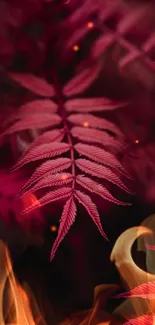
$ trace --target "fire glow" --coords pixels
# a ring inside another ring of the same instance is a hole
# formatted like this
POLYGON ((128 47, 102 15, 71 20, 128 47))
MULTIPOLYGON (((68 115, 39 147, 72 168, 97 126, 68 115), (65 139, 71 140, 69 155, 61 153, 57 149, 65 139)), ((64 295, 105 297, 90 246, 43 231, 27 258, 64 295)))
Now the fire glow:
MULTIPOLYGON (((70 317, 70 319, 66 319, 59 325, 114 325, 112 324, 119 325, 140 324, 155 325, 155 291, 154 287, 155 281, 155 275, 144 271, 137 266, 133 260, 131 252, 134 242, 141 240, 142 236, 148 237, 153 234, 152 230, 142 225, 142 226, 130 228, 120 235, 113 248, 110 258, 115 265, 121 277, 128 288, 127 292, 116 295, 113 294, 119 289, 119 286, 115 284, 106 284, 95 286, 94 295, 94 303, 92 309, 87 312, 81 313, 80 322, 77 314, 70 317), (119 298, 123 297, 127 299, 122 303, 110 314, 104 310, 104 304, 101 308, 100 300, 101 296, 106 300, 109 298, 119 298)), ((52 325, 52 322, 47 324, 40 312, 33 294, 27 284, 20 285, 14 275, 11 261, 7 247, 1 240, 0 243, 0 325, 52 325), (7 303, 3 296, 7 297, 7 303)))

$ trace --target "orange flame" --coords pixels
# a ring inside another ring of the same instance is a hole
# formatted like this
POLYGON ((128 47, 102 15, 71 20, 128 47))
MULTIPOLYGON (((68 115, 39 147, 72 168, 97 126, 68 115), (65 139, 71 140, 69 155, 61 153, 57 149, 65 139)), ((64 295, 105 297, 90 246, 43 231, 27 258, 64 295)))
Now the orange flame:
MULTIPOLYGON (((32 293, 26 284, 20 285, 16 279, 13 272, 11 261, 8 250, 4 243, 0 240, 0 325, 47 325, 40 312, 32 293), (5 298, 7 294, 7 306, 5 298)), ((114 311, 112 315, 103 310, 103 300, 105 300, 115 292, 118 287, 117 285, 109 284, 96 286, 94 293, 94 303, 92 309, 72 316, 58 325, 108 325, 112 324, 119 325, 124 323, 123 318, 129 319, 136 318, 142 315, 151 313, 153 318, 152 325, 155 325, 155 300, 141 299, 132 297, 119 305, 114 311)), ((130 228, 120 235, 115 244, 111 254, 111 261, 114 261, 117 268, 122 278, 125 282, 130 290, 134 288, 138 285, 148 281, 155 281, 155 275, 144 271, 137 266, 133 260, 131 252, 135 240, 140 240, 141 236, 149 236, 153 234, 152 230, 145 226, 136 227, 130 228)), ((55 231, 57 227, 53 225, 50 231, 55 231)))
POLYGON ((8 324, 8 320, 6 324, 6 319, 9 319, 9 324, 16 325, 46 325, 37 307, 36 303, 34 303, 36 311, 35 312, 36 317, 34 318, 33 313, 32 315, 29 299, 30 295, 32 300, 34 302, 34 299, 28 287, 27 290, 22 288, 19 284, 15 278, 12 268, 11 260, 7 249, 1 240, 0 243, 0 325, 4 325, 8 324), (4 302, 4 292, 6 292, 6 283, 8 281, 9 285, 7 288, 7 306, 3 306, 4 302), (26 292, 28 290, 29 294, 26 292), (6 312, 4 313, 5 308, 6 312))

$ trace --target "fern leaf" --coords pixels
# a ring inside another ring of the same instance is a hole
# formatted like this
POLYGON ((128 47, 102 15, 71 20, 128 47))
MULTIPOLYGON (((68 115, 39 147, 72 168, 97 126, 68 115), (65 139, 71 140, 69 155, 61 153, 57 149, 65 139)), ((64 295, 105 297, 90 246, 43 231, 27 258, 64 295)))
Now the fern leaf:
POLYGON ((72 135, 73 136, 81 140, 82 141, 93 143, 97 143, 101 144, 105 146, 109 146, 118 147, 118 149, 120 149, 122 144, 116 140, 115 140, 113 136, 110 136, 107 132, 93 129, 87 128, 77 127, 73 127, 71 131, 72 135))
POLYGON ((134 8, 134 10, 129 11, 129 13, 123 17, 124 18, 120 20, 120 22, 117 27, 117 32, 121 34, 122 35, 129 31, 132 28, 134 28, 134 25, 138 25, 136 24, 140 22, 138 21, 145 17, 146 13, 146 6, 142 6, 140 9, 138 5, 138 8, 134 8))
POLYGON ((71 114, 68 118, 68 120, 72 123, 77 125, 81 125, 85 127, 89 127, 94 128, 106 130, 110 131, 117 135, 122 136, 123 136, 122 132, 118 129, 114 123, 110 122, 105 119, 98 117, 95 116, 91 114, 71 114))
POLYGON ((155 42, 155 32, 153 32, 143 45, 142 48, 143 51, 146 52, 150 51, 154 46, 155 42))
POLYGON ((52 174, 68 169, 71 165, 71 159, 67 158, 56 158, 58 159, 49 160, 41 164, 35 171, 27 182, 22 188, 20 192, 21 193, 23 193, 25 190, 26 189, 30 187, 37 181, 44 177, 47 177, 52 174))
POLYGON ((115 40, 115 37, 113 33, 108 33, 104 35, 99 38, 94 44, 91 52, 92 56, 94 59, 98 59, 105 51, 110 45, 112 45, 115 40))
MULTIPOLYGON (((9 118, 8 117, 6 122, 9 123, 13 122, 17 119, 26 118, 31 114, 32 117, 32 114, 51 114, 56 113, 57 109, 57 104, 51 100, 45 99, 39 99, 41 100, 36 100, 30 101, 25 104, 22 105, 18 108, 17 113, 13 112, 13 113, 9 118)), ((41 117, 42 119, 42 116, 41 117)))
POLYGON ((10 74, 9 72, 9 77, 13 80, 18 83, 23 87, 28 89, 30 91, 40 96, 49 97, 51 97, 55 95, 55 91, 53 86, 43 79, 30 74, 25 74, 15 73, 11 72, 10 74))
POLYGON ((14 167, 13 170, 15 170, 22 167, 24 165, 33 161, 39 160, 47 158, 51 158, 66 152, 70 149, 70 145, 66 143, 60 142, 54 142, 50 143, 46 143, 38 146, 29 151, 28 152, 26 155, 24 153, 22 156, 14 167))
MULTIPOLYGON (((68 198, 63 210, 58 234, 51 253, 51 259, 53 258, 58 247, 74 221, 76 214, 75 198, 83 205, 95 223, 102 235, 107 238, 103 230, 98 211, 96 206, 88 195, 76 189, 80 186, 90 193, 94 193, 105 199, 117 204, 125 205, 125 203, 121 202, 112 196, 110 192, 103 186, 89 177, 85 177, 77 174, 76 168, 94 177, 105 179, 121 188, 126 192, 131 193, 120 178, 108 167, 115 168, 118 172, 127 176, 119 160, 111 153, 109 153, 109 148, 120 150, 123 144, 123 136, 120 130, 111 122, 91 114, 104 111, 111 111, 126 105, 126 103, 105 98, 87 98, 83 99, 75 98, 67 101, 63 105, 63 96, 67 97, 79 94, 85 91, 97 77, 101 69, 100 61, 99 62, 79 73, 63 87, 62 93, 59 93, 61 87, 56 87, 58 105, 53 101, 47 98, 55 95, 54 87, 40 78, 27 74, 10 73, 10 77, 24 87, 40 96, 45 96, 47 99, 37 99, 20 106, 15 116, 9 120, 14 124, 8 127, 4 134, 10 134, 30 129, 35 130, 35 135, 34 140, 13 168, 14 171, 26 164, 43 159, 48 159, 37 168, 28 181, 22 188, 20 192, 21 196, 49 187, 54 188, 28 207, 21 213, 26 214, 37 208, 58 200, 68 198), (62 122, 62 129, 56 129, 44 132, 36 138, 40 131, 35 129, 41 129, 54 126, 60 124, 62 122), (70 151, 70 158, 53 158, 69 151, 70 151), (83 142, 88 142, 95 145, 79 143, 74 144, 74 138, 80 139, 83 142), (75 159, 75 152, 88 158, 89 159, 75 159), (109 134, 109 132, 121 137, 121 141, 119 141, 109 134), (63 173, 63 171, 71 167, 71 173, 63 173), (99 147, 108 147, 106 152, 106 150, 99 147), (70 129, 70 123, 74 125, 70 129), (62 142, 63 138, 67 142, 62 142), (55 189, 56 185, 60 188, 55 189), (58 115, 57 111, 59 105, 58 115)), ((80 27, 80 32, 76 36, 85 34, 80 27)), ((69 42, 75 37, 73 33, 69 42)), ((98 51, 102 50, 98 47, 98 51)), ((95 4, 94 9, 97 8, 95 4)))
POLYGON ((76 178, 76 182, 81 186, 89 191, 89 192, 94 193, 100 196, 104 199, 112 202, 119 205, 127 205, 129 204, 120 201, 113 197, 111 193, 104 187, 100 184, 89 178, 82 175, 78 175, 76 178))
POLYGON ((145 314, 141 316, 139 316, 137 317, 129 320, 122 325, 152 325, 154 321, 154 315, 152 314, 145 314))
POLYGON ((123 190, 129 193, 131 193, 131 192, 123 183, 118 176, 113 173, 110 169, 106 167, 90 161, 85 159, 77 159, 76 162, 77 167, 83 171, 84 172, 91 175, 102 179, 102 178, 105 179, 121 188, 123 190))
POLYGON ((98 213, 96 205, 92 202, 91 198, 87 195, 78 190, 75 191, 75 196, 78 201, 84 206, 88 213, 89 214, 96 225, 98 229, 102 235, 103 237, 107 239, 107 237, 102 228, 102 226, 100 220, 99 213, 98 213))
POLYGON ((35 147, 42 144, 46 143, 55 142, 61 142, 63 140, 64 136, 64 129, 55 129, 53 130, 44 132, 44 133, 37 137, 35 141, 34 140, 30 146, 29 146, 28 150, 30 150, 35 147))
POLYGON ((57 186, 61 186, 65 184, 65 185, 69 183, 73 180, 73 178, 72 174, 68 173, 59 173, 54 175, 52 174, 49 175, 45 174, 45 176, 41 180, 37 182, 37 184, 30 188, 29 189, 28 191, 24 191, 22 192, 24 196, 28 193, 30 192, 34 192, 43 188, 48 187, 57 186))
POLYGON ((101 65, 98 63, 99 64, 95 64, 94 67, 93 67, 86 69, 78 74, 70 81, 64 86, 63 92, 65 96, 70 97, 68 96, 73 96, 83 92, 91 85, 98 76, 99 73, 101 69, 101 65))
POLYGON ((60 200, 68 197, 71 196, 72 189, 69 187, 63 187, 65 188, 56 189, 58 190, 48 192, 47 194, 42 197, 38 202, 38 200, 33 203, 27 208, 23 211, 22 210, 22 215, 29 213, 35 209, 39 207, 41 207, 52 202, 60 200))
POLYGON ((60 224, 58 234, 53 246, 50 257, 50 262, 54 257, 58 247, 68 232, 73 223, 74 223, 76 215, 77 210, 73 197, 71 197, 66 203, 64 207, 62 215, 60 220, 60 224))
MULTIPOLYGON (((57 125, 61 122, 61 118, 56 114, 31 114, 31 118, 30 118, 27 116, 23 117, 23 119, 19 121, 18 121, 8 128, 3 134, 3 136, 5 135, 9 135, 14 133, 23 131, 29 129, 40 129, 45 128, 51 126, 57 125)), ((20 116, 19 117, 20 119, 20 116)))
POLYGON ((64 28, 65 28, 67 21, 67 25, 71 28, 78 26, 81 22, 81 20, 83 21, 87 21, 89 19, 90 15, 94 14, 98 8, 97 4, 93 2, 93 4, 91 1, 91 7, 90 4, 90 0, 84 0, 86 1, 71 14, 73 15, 70 15, 65 23, 62 23, 64 28))
POLYGON ((131 290, 130 291, 121 293, 113 297, 116 298, 126 298, 139 297, 145 299, 150 299, 148 300, 155 299, 155 281, 151 281, 153 282, 144 283, 138 286, 137 286, 131 290))
POLYGON ((83 24, 80 28, 76 29, 75 32, 74 31, 71 36, 68 40, 67 39, 65 43, 65 47, 64 51, 69 49, 73 47, 73 45, 82 40, 90 31, 86 26, 86 24, 83 24))
POLYGON ((56 112, 58 107, 56 103, 54 101, 47 99, 41 99, 39 100, 35 100, 28 102, 27 103, 20 106, 18 110, 18 113, 22 114, 26 116, 28 114, 36 113, 40 113, 44 114, 45 113, 49 113, 51 114, 56 112))
POLYGON ((100 163, 108 166, 113 167, 120 170, 126 175, 126 173, 123 167, 117 158, 112 154, 107 151, 104 150, 92 145, 88 145, 80 143, 79 143, 74 146, 75 149, 78 153, 83 155, 98 163, 100 163))
POLYGON ((93 112, 108 111, 120 108, 123 106, 127 105, 126 104, 125 102, 123 103, 118 101, 118 102, 110 100, 106 98, 89 98, 85 99, 73 99, 69 100, 65 103, 65 107, 68 112, 75 112, 73 111, 84 113, 89 112, 93 112))
POLYGON ((123 69, 123 68, 129 64, 129 63, 133 61, 137 58, 139 57, 139 51, 136 49, 134 50, 130 53, 126 53, 128 54, 126 55, 122 58, 120 59, 119 64, 119 68, 123 69))

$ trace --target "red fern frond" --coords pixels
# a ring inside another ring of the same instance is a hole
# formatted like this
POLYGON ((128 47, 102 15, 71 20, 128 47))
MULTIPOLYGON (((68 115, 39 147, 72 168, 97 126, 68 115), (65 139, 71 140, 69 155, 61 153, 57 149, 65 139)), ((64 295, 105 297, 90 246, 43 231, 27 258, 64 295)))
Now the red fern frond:
POLYGON ((118 33, 122 34, 122 35, 124 34, 132 28, 134 28, 136 24, 140 22, 139 21, 143 19, 146 11, 146 6, 142 6, 141 8, 137 7, 137 9, 135 6, 134 10, 129 11, 122 19, 119 23, 118 22, 117 29, 118 33))
POLYGON ((82 141, 90 143, 97 143, 106 146, 116 147, 119 149, 121 149, 122 143, 117 141, 114 137, 110 135, 105 131, 101 131, 84 127, 73 127, 71 131, 72 136, 81 140, 82 141))
POLYGON ((65 48, 64 50, 66 51, 71 49, 69 48, 72 48, 72 46, 81 40, 90 32, 88 28, 86 28, 86 24, 82 24, 84 25, 80 26, 80 28, 77 28, 79 29, 75 31, 67 41, 66 39, 65 48))
POLYGON ((11 116, 6 120, 7 124, 15 121, 16 120, 27 119, 30 115, 35 117, 35 115, 39 115, 42 114, 42 116, 39 116, 39 118, 44 117, 45 114, 51 114, 56 113, 57 109, 57 105, 54 101, 47 99, 39 99, 41 100, 36 100, 30 101, 20 106, 17 110, 17 112, 13 112, 11 116))
POLYGON ((75 163, 76 163, 76 166, 84 172, 91 175, 102 179, 102 178, 105 179, 121 188, 123 190, 129 193, 131 193, 131 191, 127 188, 116 174, 115 174, 108 168, 99 164, 95 163, 85 159, 77 159, 75 163))
POLYGON ((143 315, 133 319, 131 319, 123 324, 124 325, 152 325, 154 321, 154 316, 153 314, 149 315, 150 314, 145 314, 143 315))
POLYGON ((91 198, 87 195, 78 190, 76 190, 75 195, 76 199, 84 206, 88 213, 89 214, 96 225, 102 236, 106 238, 107 240, 107 237, 102 228, 102 226, 100 220, 99 213, 98 213, 96 205, 92 202, 91 198))
MULTIPOLYGON (((98 8, 98 5, 96 3, 92 2, 90 7, 90 2, 89 0, 85 0, 85 2, 79 7, 73 12, 71 16, 68 17, 67 22, 67 26, 69 26, 69 28, 76 28, 74 27, 79 26, 80 23, 84 21, 87 21, 90 15, 95 13, 98 8)), ((62 28, 64 28, 66 27, 66 23, 62 22, 62 28)))
POLYGON ((101 65, 98 63, 92 67, 85 70, 76 75, 76 77, 75 77, 64 86, 63 91, 64 95, 68 97, 76 95, 85 91, 89 86, 97 78, 99 73, 101 69, 101 65))
POLYGON ((80 143, 79 143, 74 146, 74 147, 76 151, 80 154, 81 154, 98 163, 100 163, 108 166, 113 167, 121 171, 126 175, 126 173, 124 169, 118 159, 112 154, 107 151, 106 152, 103 148, 101 149, 97 147, 92 145, 88 145, 80 143))
POLYGON ((48 192, 48 193, 41 198, 40 199, 39 201, 36 201, 33 203, 27 208, 23 211, 22 212, 23 215, 29 213, 35 209, 39 207, 41 207, 52 202, 66 198, 70 196, 71 196, 72 190, 72 189, 68 187, 63 187, 65 188, 57 189, 58 190, 48 192))
POLYGON ((91 114, 71 114, 68 119, 71 123, 78 125, 83 125, 81 126, 87 127, 101 129, 110 131, 117 135, 122 136, 123 136, 122 132, 120 130, 114 123, 110 122, 105 119, 98 117, 95 116, 91 114))
POLYGON ((94 193, 105 199, 117 204, 126 204, 114 198, 110 192, 102 185, 90 178, 82 175, 78 175, 78 168, 85 173, 100 179, 105 179, 121 188, 126 192, 131 193, 120 178, 120 175, 128 176, 117 157, 109 151, 110 148, 120 151, 123 145, 123 135, 117 126, 113 123, 93 114, 94 113, 111 110, 124 106, 125 103, 113 101, 106 98, 88 98, 84 99, 76 98, 63 102, 62 98, 78 94, 86 90, 93 82, 97 76, 100 70, 100 64, 95 64, 92 68, 88 68, 78 74, 64 86, 61 94, 56 86, 56 91, 50 92, 52 86, 43 82, 36 77, 26 75, 13 74, 12 78, 23 86, 32 91, 38 93, 42 96, 46 93, 45 97, 50 97, 55 94, 56 100, 58 104, 49 99, 41 100, 34 100, 19 107, 15 116, 10 122, 14 123, 2 134, 5 135, 15 133, 28 129, 33 129, 51 127, 61 124, 61 129, 58 128, 50 130, 46 130, 33 141, 13 168, 15 170, 30 162, 46 159, 34 172, 30 178, 20 191, 21 195, 47 188, 53 188, 51 191, 47 189, 47 193, 24 210, 22 214, 26 214, 37 208, 52 202, 67 198, 68 200, 64 207, 61 219, 57 238, 54 244, 51 254, 51 259, 53 258, 58 247, 75 219, 76 211, 75 198, 83 205, 95 223, 102 235, 107 238, 103 230, 97 208, 88 195, 78 190, 79 185, 85 189, 89 194, 94 193), (75 159, 75 152, 80 155, 84 155, 88 159, 75 159), (54 158, 64 153, 71 157, 54 158), (89 145, 84 143, 74 143, 78 138, 83 142, 89 142, 89 145), (70 167, 71 169, 70 173, 62 172, 70 167), (67 183, 71 183, 71 187, 66 187, 67 183), (107 132, 114 133, 112 136, 107 132))
POLYGON ((55 142, 61 142, 63 140, 64 136, 64 129, 53 129, 55 130, 46 131, 35 139, 29 147, 28 150, 30 150, 35 147, 42 144, 46 143, 55 142))
POLYGON ((83 99, 73 99, 69 100, 65 103, 65 107, 68 112, 80 112, 82 113, 93 112, 110 111, 116 109, 117 109, 126 105, 126 103, 118 102, 110 100, 106 98, 85 98, 83 99))
POLYGON ((126 298, 139 297, 145 299, 155 299, 155 281, 153 281, 151 282, 145 283, 140 285, 129 291, 124 293, 121 293, 115 296, 115 298, 126 298))
POLYGON ((21 193, 26 189, 30 187, 37 181, 44 177, 48 177, 51 173, 52 174, 68 169, 71 165, 71 159, 67 158, 56 158, 58 159, 50 160, 49 160, 43 163, 37 168, 28 181, 22 188, 20 193, 21 193))
POLYGON ((29 129, 34 129, 32 128, 39 129, 46 128, 50 126, 58 125, 61 121, 61 118, 56 114, 38 114, 40 113, 35 114, 31 113, 31 118, 28 118, 30 117, 26 115, 24 116, 15 116, 16 120, 18 117, 18 119, 23 118, 19 121, 18 121, 8 128, 3 134, 4 135, 10 135, 16 132, 20 132, 29 129))
POLYGON ((102 185, 87 177, 82 175, 78 175, 76 178, 77 183, 81 186, 89 191, 89 192, 94 193, 98 195, 107 200, 119 205, 127 205, 127 203, 122 202, 113 197, 111 193, 104 187, 102 185))
POLYGON ((59 229, 57 237, 53 245, 50 257, 50 259, 51 261, 54 257, 57 249, 61 242, 64 238, 72 225, 74 223, 76 215, 77 209, 73 198, 71 195, 71 197, 66 203, 63 210, 62 216, 61 216, 59 229))
POLYGON ((35 100, 28 102, 25 104, 21 105, 18 109, 18 114, 27 116, 26 115, 34 113, 38 114, 42 113, 43 114, 46 112, 51 114, 56 112, 57 110, 57 104, 53 101, 49 99, 42 99, 38 100, 35 100))
POLYGON ((19 83, 22 87, 26 88, 30 91, 40 96, 49 97, 51 97, 55 95, 55 91, 53 86, 43 79, 39 77, 37 77, 31 74, 29 74, 11 73, 13 72, 9 73, 9 77, 16 82, 19 83))
POLYGON ((95 42, 91 52, 92 57, 94 57, 96 59, 101 56, 110 45, 115 41, 115 37, 114 37, 113 33, 108 33, 104 35, 103 35, 95 42))
POLYGON ((61 186, 65 184, 65 185, 71 182, 73 178, 72 174, 68 173, 60 173, 53 175, 54 174, 47 175, 47 173, 45 173, 45 175, 41 180, 37 182, 37 184, 32 187, 30 187, 28 191, 23 191, 21 192, 25 194, 24 195, 30 192, 34 192, 43 188, 48 187, 57 186, 61 186))
POLYGON ((15 170, 30 162, 43 159, 48 158, 54 157, 66 152, 70 149, 70 145, 64 142, 54 142, 50 144, 48 143, 42 144, 34 148, 25 155, 26 154, 24 154, 14 167, 13 170, 15 170))

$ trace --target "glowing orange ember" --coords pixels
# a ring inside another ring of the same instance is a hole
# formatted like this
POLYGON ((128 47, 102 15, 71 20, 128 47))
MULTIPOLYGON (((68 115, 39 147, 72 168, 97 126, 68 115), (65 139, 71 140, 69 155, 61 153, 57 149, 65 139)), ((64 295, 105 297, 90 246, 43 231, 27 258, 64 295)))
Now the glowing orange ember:
POLYGON ((85 121, 83 124, 84 127, 88 127, 89 125, 89 123, 85 121))
POLYGON ((79 51, 79 46, 78 45, 74 45, 73 48, 73 49, 75 52, 79 51))
POLYGON ((94 27, 94 23, 90 21, 90 23, 89 21, 87 27, 88 25, 88 28, 92 29, 94 27))
POLYGON ((135 140, 135 144, 139 144, 139 140, 137 140, 139 139, 135 140))
POLYGON ((56 232, 57 231, 57 227, 54 225, 53 224, 50 228, 51 232, 56 232))
POLYGON ((63 174, 61 177, 62 180, 66 180, 68 178, 67 174, 63 174))

